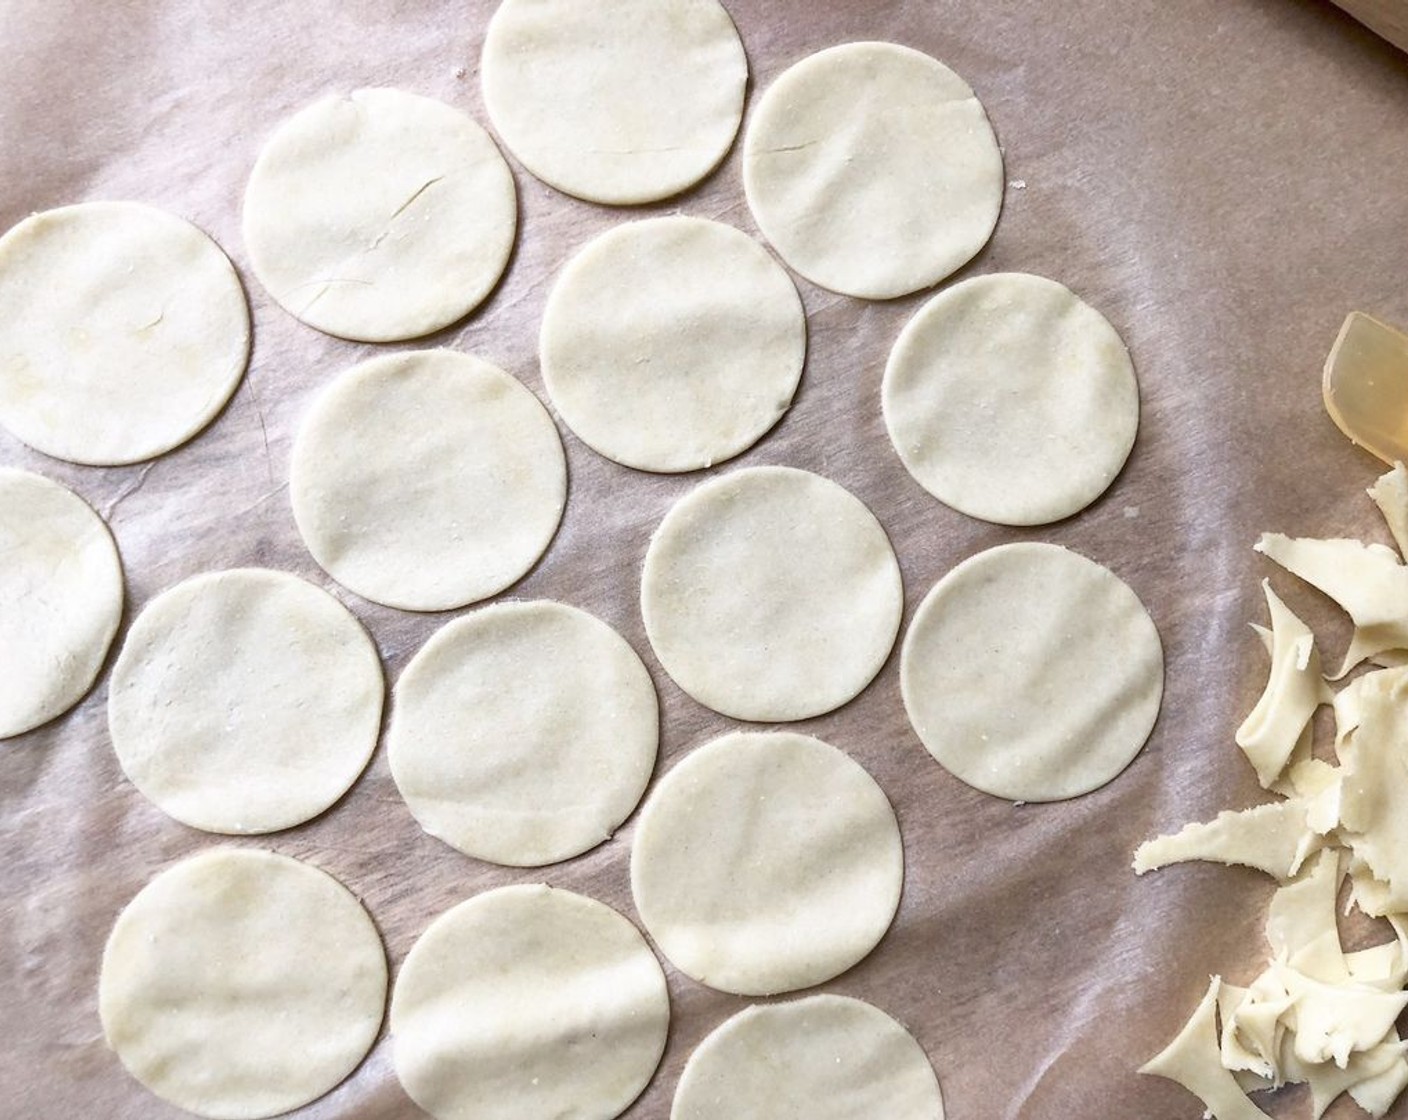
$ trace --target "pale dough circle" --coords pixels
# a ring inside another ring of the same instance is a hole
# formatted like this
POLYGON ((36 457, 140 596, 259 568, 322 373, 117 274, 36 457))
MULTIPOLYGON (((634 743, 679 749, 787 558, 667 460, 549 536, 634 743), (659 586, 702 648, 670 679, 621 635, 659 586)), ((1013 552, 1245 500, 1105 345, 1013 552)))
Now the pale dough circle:
POLYGON ((440 101, 392 89, 363 89, 346 96, 330 96, 304 108, 277 127, 259 155, 247 185, 243 214, 244 238, 254 272, 278 303, 309 326, 344 339, 379 342, 417 338, 456 322, 488 297, 506 267, 515 238, 518 205, 512 175, 490 136, 468 116, 440 101))
POLYGON ((604 842, 636 806, 652 773, 658 744, 658 704, 649 674, 629 644, 611 627, 586 612, 554 601, 498 603, 446 624, 411 660, 396 685, 394 712, 387 738, 388 759, 397 787, 423 829, 468 855, 510 866, 537 866, 567 859, 604 842))
POLYGON ((99 984, 99 1010, 106 1039, 130 1074, 160 1098, 201 1116, 232 1120, 274 1116, 297 1108, 329 1092, 357 1067, 377 1037, 386 1003, 387 965, 381 939, 362 905, 340 882, 310 865, 268 851, 216 847, 165 870, 139 892, 118 917, 105 947, 99 984))
POLYGON ((489 117, 506 146, 538 178, 571 195, 605 204, 638 204, 669 197, 697 183, 721 161, 731 146, 741 121, 748 65, 736 28, 718 0, 503 0, 489 23, 481 60, 483 93, 489 117))
POLYGON ((0 468, 0 661, 0 740, 38 727, 69 709, 86 694, 100 671, 120 620, 124 598, 123 572, 115 544, 105 523, 81 498, 47 478, 17 469, 0 468))
POLYGON ((0 237, 0 424, 33 448, 57 458, 88 465, 121 465, 149 459, 190 440, 216 416, 236 389, 247 365, 250 336, 248 305, 236 273, 221 249, 196 226, 156 208, 131 202, 91 202, 32 214, 0 237))
POLYGON ((922 1047, 900 1023, 867 1002, 832 994, 820 994, 793 1001, 750 1007, 729 1018, 702 1041, 686 1063, 675 1094, 670 1120, 776 1120, 781 1117, 803 1117, 814 1120, 943 1120, 944 1112, 939 1083, 922 1047))
POLYGON ((455 608, 492 596, 518 580, 538 561, 556 532, 566 500, 566 462, 556 427, 536 396, 510 375, 481 359, 446 350, 399 353, 371 359, 340 375, 318 398, 297 433, 291 459, 290 496, 299 532, 317 562, 340 583, 367 599, 406 610, 431 611, 455 608))
POLYGON ((172 817, 194 828, 229 834, 268 833, 307 821, 333 805, 365 769, 378 737, 385 685, 378 653, 356 618, 330 594, 287 573, 261 569, 235 569, 194 576, 156 597, 131 625, 113 671, 108 706, 110 737, 123 770, 139 791, 172 817))
POLYGON ((1134 759, 1149 735, 1159 712, 1163 687, 1163 650, 1155 625, 1133 590, 1109 570, 1069 550, 1045 543, 1015 543, 983 551, 958 565, 933 587, 917 611, 904 641, 901 665, 902 697, 912 725, 929 752, 958 779, 989 794, 1020 801, 1054 801, 1089 792, 1111 781, 1134 759))
POLYGON ((759 100, 743 142, 743 177, 748 202, 762 232, 790 266, 814 283, 837 292, 869 299, 888 299, 930 287, 970 260, 985 245, 998 219, 1004 188, 1002 157, 984 109, 966 82, 942 63, 916 50, 883 41, 838 45, 805 58, 784 72, 759 100))
POLYGON ((773 427, 790 405, 801 375, 806 347, 806 323, 801 300, 785 271, 755 240, 727 225, 698 218, 674 216, 635 222, 612 229, 593 240, 564 267, 549 296, 541 328, 540 351, 545 385, 564 422, 590 447, 619 463, 646 471, 675 472, 700 469, 742 453, 773 427))
POLYGON ((858 695, 881 668, 895 642, 903 606, 900 570, 885 531, 864 504, 837 484, 804 470, 772 466, 741 469, 707 481, 675 503, 651 539, 642 574, 642 611, 649 640, 666 671, 693 699, 738 720, 795 721, 828 712, 858 695))
POLYGON ((646 802, 637 826, 631 858, 631 888, 641 920, 665 956, 687 975, 714 988, 745 995, 767 995, 803 988, 829 980, 863 959, 883 937, 897 910, 903 878, 903 852, 898 824, 886 796, 864 768, 836 748, 817 739, 790 732, 742 732, 725 735, 695 750, 667 774, 646 802))
POLYGON ((972 278, 948 288, 926 303, 900 333, 887 364, 882 391, 883 410, 891 441, 911 475, 938 500, 970 516, 1007 525, 1038 525, 1071 516, 1098 498, 1117 476, 1132 449, 1139 422, 1139 390, 1126 345, 1107 320, 1063 285, 1028 273, 1001 273, 972 278))
POLYGON ((663 1053, 669 1022, 669 1001, 663 972, 638 930, 620 914, 592 898, 542 885, 516 885, 491 890, 458 905, 435 920, 415 944, 397 978, 390 1013, 394 1063, 400 1082, 416 1103, 438 1120, 523 1120, 530 1117, 571 1117, 575 1120, 610 1120, 628 1107, 647 1085, 663 1053))

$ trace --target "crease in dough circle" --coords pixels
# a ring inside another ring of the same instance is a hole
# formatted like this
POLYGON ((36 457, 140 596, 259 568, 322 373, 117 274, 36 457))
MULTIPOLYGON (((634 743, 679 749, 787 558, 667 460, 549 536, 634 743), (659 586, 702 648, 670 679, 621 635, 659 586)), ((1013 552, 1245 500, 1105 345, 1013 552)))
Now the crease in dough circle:
POLYGON ((423 829, 468 855, 510 866, 539 866, 570 858, 604 842, 637 805, 654 768, 659 732, 658 703, 651 678, 631 646, 610 626, 584 611, 555 601, 497 603, 446 624, 413 657, 396 685, 394 712, 387 738, 388 760, 398 789, 423 829))
POLYGON ((684 691, 705 706, 738 719, 771 722, 803 719, 835 709, 860 693, 879 672, 894 645, 903 607, 900 570, 884 528, 861 501, 833 481, 796 468, 769 466, 740 469, 706 481, 674 504, 652 537, 643 566, 641 598, 643 617, 650 643, 666 671, 684 691))
POLYGON ((452 324, 478 306, 496 286, 508 263, 517 230, 517 197, 512 175, 490 136, 470 117, 441 101, 393 89, 362 89, 345 96, 330 96, 308 105, 281 123, 266 142, 252 169, 244 200, 242 231, 253 270, 273 298, 293 316, 324 333, 356 341, 385 342, 418 338, 452 324))
POLYGON ((1039 802, 1061 800, 1089 792, 1113 780, 1138 754, 1157 720, 1163 689, 1163 652, 1156 626, 1133 590, 1110 570, 1060 546, 1027 541, 990 548, 961 563, 934 585, 918 608, 903 644, 900 675, 904 705, 917 735, 935 759, 960 780, 984 792, 1013 800, 1039 802))
POLYGON ((107 524, 81 497, 43 476, 16 469, 0 469, 0 604, 0 740, 34 729, 72 708, 90 689, 102 667, 120 621, 124 599, 124 580, 120 558, 107 524))
POLYGON ((538 561, 555 535, 566 502, 566 461, 554 421, 533 393, 510 375, 481 359, 445 349, 391 354, 369 360, 341 374, 318 396, 295 436, 290 469, 290 496, 297 528, 317 563, 343 586, 372 601, 415 612, 452 609, 490 597, 517 581, 538 561))
POLYGON ((674 196, 704 178, 729 152, 742 119, 748 65, 742 44, 727 11, 715 0, 503 0, 490 21, 480 61, 485 108, 502 141, 535 177, 566 193, 593 202, 621 205, 640 204, 674 196))
POLYGON ((1140 406, 1135 370, 1123 341, 1107 320, 1063 285, 1028 273, 1000 273, 975 277, 949 287, 926 303, 903 329, 887 362, 882 391, 883 411, 891 442, 911 475, 934 497, 964 514, 992 522, 1022 526, 1049 523, 1075 514, 1102 495, 1122 469, 1137 436, 1140 406))
POLYGON ((221 249, 195 225, 159 209, 134 202, 88 202, 32 214, 0 237, 0 423, 26 444, 49 456, 86 465, 123 465, 150 459, 190 440, 213 420, 234 392, 246 368, 250 341, 249 310, 237 273, 221 249))
POLYGON ((378 738, 385 689, 381 663, 373 643, 355 617, 332 595, 290 574, 264 569, 234 569, 195 576, 156 596, 131 625, 113 670, 108 701, 110 738, 123 771, 140 792, 170 816, 196 829, 227 834, 268 833, 303 823, 335 804, 365 769, 378 738))
POLYGON ((806 321, 801 301, 786 271, 751 237, 723 223, 674 215, 625 224, 596 237, 565 266, 549 296, 541 327, 540 350, 545 385, 564 422, 589 446, 612 460, 642 470, 672 473, 700 469, 735 456, 751 446, 776 424, 790 405, 801 376, 806 348, 806 321))
POLYGON ((387 964, 379 934, 359 901, 332 876, 308 864, 267 851, 224 847, 208 850, 168 868, 147 884, 118 916, 105 946, 99 983, 99 1010, 106 1039, 130 1074, 160 1098, 196 1114, 218 1120, 253 1120, 285 1113, 330 1092, 358 1066, 376 1040, 386 1006, 387 964))
POLYGON ((612 1120, 637 1098, 653 1076, 665 1046, 670 1010, 665 978, 657 960, 634 925, 607 905, 579 894, 542 885, 516 885, 490 890, 458 905, 434 920, 413 946, 397 978, 389 1015, 397 1076, 412 1099, 437 1120, 522 1120, 526 1117, 571 1117, 575 1120, 612 1120))
POLYGON ((775 1120, 782 1116, 815 1120, 943 1120, 944 1112, 939 1082, 923 1049, 904 1026, 871 1004, 852 998, 826 993, 797 1000, 750 1007, 730 1017, 701 1042, 686 1063, 675 1094, 670 1120, 775 1120))
POLYGON ((705 743, 670 770, 648 799, 637 824, 631 858, 631 886, 639 915, 661 952, 685 974, 716 989, 743 995, 769 995, 812 986, 835 977, 867 956, 888 930, 899 904, 903 874, 903 851, 897 822, 888 798, 863 767, 827 742, 792 732, 736 732, 705 743))
POLYGON ((966 81, 942 63, 912 48, 885 42, 854 42, 827 48, 792 65, 762 95, 750 121, 743 146, 743 178, 748 204, 765 237, 792 268, 823 288, 866 299, 889 299, 931 287, 966 263, 986 244, 998 220, 1004 189, 1002 157, 986 113, 966 81))

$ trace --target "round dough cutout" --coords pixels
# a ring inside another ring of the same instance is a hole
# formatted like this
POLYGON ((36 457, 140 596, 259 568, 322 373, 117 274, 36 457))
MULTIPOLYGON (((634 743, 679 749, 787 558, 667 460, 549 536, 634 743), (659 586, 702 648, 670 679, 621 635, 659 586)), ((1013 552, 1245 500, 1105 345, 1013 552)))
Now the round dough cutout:
POLYGON ((748 61, 728 12, 715 0, 603 0, 585 5, 574 0, 503 0, 490 21, 481 59, 483 94, 490 119, 505 144, 533 175, 570 195, 605 204, 639 204, 673 196, 703 179, 729 151, 742 118, 748 61))
POLYGON ((120 914, 106 943, 99 985, 99 1008, 106 1039, 130 1074, 159 1097, 197 1115, 224 1120, 251 1120, 291 1111, 329 1092, 355 1069, 375 1042, 385 1010, 388 971, 381 939, 363 907, 345 887, 324 872, 288 857, 252 849, 216 848, 178 863, 153 879, 120 914))
POLYGON ((762 232, 792 268, 823 288, 866 299, 888 299, 930 287, 969 261, 988 240, 997 221, 1004 191, 1003 160, 984 109, 965 81, 942 63, 916 50, 882 41, 838 45, 807 57, 784 72, 759 100, 744 140, 743 175, 747 200, 762 232))
POLYGON ((1138 754, 1156 722, 1163 691, 1163 649, 1155 626, 1133 590, 1109 570, 1063 547, 1042 543, 1015 543, 990 549, 965 560, 937 583, 922 602, 907 633, 901 660, 902 697, 912 725, 929 752, 957 778, 984 792, 1013 800, 1045 802, 1069 798, 1094 790, 1115 778, 1138 754))
POLYGON ((669 1003, 664 974, 642 936, 630 922, 608 906, 584 896, 538 884, 497 888, 465 901, 435 920, 415 944, 398 975, 390 1013, 394 1062, 400 1081, 414 1101, 438 1120, 522 1120, 526 1117, 572 1117, 576 1120, 610 1120, 626 1109, 646 1087, 663 1053, 669 1021, 669 1003))
POLYGON ((670 771, 648 799, 637 826, 631 860, 632 890, 641 920, 665 956, 689 976, 712 987, 737 994, 768 995, 812 986, 833 978, 866 957, 890 927, 900 899, 904 856, 896 817, 883 791, 863 768, 839 750, 815 738, 788 732, 742 732, 725 735, 698 748, 670 771))
POLYGON ((563 270, 548 299, 541 330, 540 351, 546 387, 565 423, 594 450, 626 466, 656 472, 681 472, 707 467, 743 452, 773 427, 789 407, 801 376, 806 347, 806 322, 800 298, 786 273, 756 241, 730 226, 698 218, 675 216, 641 221, 614 228, 591 241, 563 270))
POLYGON ((498 603, 448 623, 413 657, 396 685, 394 713, 388 736, 388 760, 398 788, 423 829, 470 856, 512 866, 540 866, 573 857, 605 841, 637 805, 653 770, 658 740, 658 704, 649 674, 629 644, 611 627, 587 613, 554 601, 498 603))
POLYGON ((129 630, 113 671, 108 706, 111 740, 123 770, 139 791, 170 816, 194 828, 226 834, 268 833, 303 823, 335 804, 366 767, 378 737, 384 690, 381 664, 374 645, 354 616, 330 594, 290 574, 262 569, 236 569, 194 576, 161 594, 146 607, 129 630))
POLYGON ((46 455, 85 465, 122 465, 150 459, 189 440, 209 424, 235 391, 247 365, 250 340, 249 312, 243 290, 229 259, 207 235, 185 220, 150 206, 129 202, 90 202, 32 214, 0 237, 0 423, 22 441, 46 455))
POLYGON ((244 238, 254 272, 276 301, 301 321, 325 333, 357 341, 380 342, 417 338, 454 323, 480 304, 496 285, 509 260, 516 233, 517 199, 511 172, 489 135, 467 115, 437 100, 392 89, 364 89, 345 96, 330 96, 304 108, 280 124, 262 149, 247 185, 243 214, 244 238))
POLYGON ((943 1120, 944 1113, 939 1083, 922 1047, 900 1023, 867 1002, 832 994, 821 994, 794 1001, 749 1007, 731 1017, 706 1037, 687 1061, 676 1091, 670 1120, 772 1120, 785 1116, 805 1117, 809 1120, 943 1120))
POLYGON ((642 611, 649 640, 666 671, 693 698, 716 711, 742 720, 781 721, 804 719, 836 708, 861 692, 883 666, 894 643, 903 609, 900 570, 885 531, 864 504, 837 484, 804 470, 770 466, 737 470, 705 482, 674 504, 651 540, 642 572, 642 611))
POLYGON ((883 410, 891 440, 910 474, 940 501, 969 516, 1008 525, 1037 525, 1069 517, 1100 497, 1120 472, 1133 446, 1139 422, 1139 392, 1133 365, 1121 337, 1103 316, 1061 284, 1030 274, 1002 273, 972 278, 950 287, 926 303, 901 332, 890 357, 883 382, 883 410))
POLYGON ((510 375, 478 358, 446 350, 401 353, 374 358, 342 374, 318 397, 296 436, 291 459, 290 496, 298 530, 316 561, 337 581, 363 597, 388 606, 415 611, 449 610, 492 596, 520 579, 540 558, 556 532, 566 500, 566 462, 556 427, 536 396, 510 375))
POLYGON ((121 618, 124 598, 123 570, 113 539, 103 519, 75 494, 47 478, 17 469, 0 468, 0 600, 5 606, 0 612, 0 739, 15 736, 42 725, 71 708, 88 692, 102 667, 121 618))

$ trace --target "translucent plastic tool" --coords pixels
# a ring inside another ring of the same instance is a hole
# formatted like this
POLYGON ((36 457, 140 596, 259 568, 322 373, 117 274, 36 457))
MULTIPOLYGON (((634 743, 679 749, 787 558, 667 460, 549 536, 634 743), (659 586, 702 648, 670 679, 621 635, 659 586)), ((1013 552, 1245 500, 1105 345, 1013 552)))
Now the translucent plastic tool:
POLYGON ((1323 390, 1325 405, 1331 417, 1350 440, 1388 463, 1408 460, 1408 336, 1359 311, 1349 313, 1332 348, 1324 369, 1323 390))

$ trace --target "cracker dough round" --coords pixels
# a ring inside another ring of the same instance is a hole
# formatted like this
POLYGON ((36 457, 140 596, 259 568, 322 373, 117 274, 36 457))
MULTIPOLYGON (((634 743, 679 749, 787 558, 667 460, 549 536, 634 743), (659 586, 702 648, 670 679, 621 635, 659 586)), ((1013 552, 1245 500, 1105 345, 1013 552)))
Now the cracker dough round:
POLYGON ((611 627, 585 612, 555 601, 498 603, 446 624, 411 660, 396 685, 394 714, 388 734, 388 759, 398 788, 423 829, 468 855, 510 866, 540 866, 573 857, 607 840, 638 803, 653 770, 658 740, 658 704, 650 676, 630 645, 611 627))
POLYGON ((538 399, 512 376, 480 359, 444 349, 386 355, 363 363, 342 374, 318 397, 296 436, 291 459, 290 495, 297 528, 315 559, 333 578, 363 597, 396 608, 418 611, 449 610, 492 596, 518 580, 539 560, 557 530, 566 500, 566 462, 557 429, 538 399))
POLYGON ((626 918, 594 899, 541 885, 515 885, 491 890, 458 905, 434 921, 412 948, 397 979, 390 1014, 395 1070, 409 1095, 437 1120, 523 1120, 530 1117, 571 1117, 575 1120, 609 1120, 625 1110, 647 1085, 663 1053, 669 1021, 669 1001, 663 972, 640 933, 626 918))
POLYGON ((806 347, 806 324, 801 300, 786 273, 756 241, 728 225, 692 217, 674 216, 634 222, 611 230, 592 241, 563 270, 548 299, 539 340, 545 385, 564 422, 594 450, 624 465, 648 471, 679 472, 707 467, 743 452, 773 427, 789 406, 801 375, 806 347))
POLYGON ((891 440, 910 474, 937 499, 970 516, 1007 525, 1035 525, 1062 519, 1089 505, 1109 487, 1130 454, 1139 424, 1139 392, 1133 366, 1123 341, 1106 319, 1063 285, 1028 273, 1001 273, 972 278, 948 288, 925 304, 902 331, 891 353, 883 383, 883 411, 891 440))
POLYGON ((247 365, 250 335, 248 306, 235 270, 220 248, 194 225, 156 208, 131 202, 91 202, 32 214, 0 237, 0 423, 32 448, 57 458, 88 465, 119 465, 150 459, 189 440, 211 422, 236 389, 247 365))
POLYGON ((0 469, 0 604, 0 740, 38 727, 69 709, 87 693, 102 667, 123 612, 124 586, 120 559, 107 525, 82 499, 50 479, 18 469, 0 469))
POLYGON ((986 244, 998 219, 1004 188, 1002 157, 982 105, 964 80, 942 63, 916 50, 886 42, 859 42, 836 46, 807 57, 784 72, 759 100, 744 139, 743 174, 747 200, 762 232, 793 269, 823 288, 868 299, 887 299, 930 287, 970 260, 986 244))
POLYGON ((777 1120, 780 1116, 816 1120, 943 1120, 944 1112, 938 1080, 921 1046, 900 1023, 867 1002, 832 994, 821 994, 794 1001, 749 1007, 731 1017, 706 1037, 687 1061, 675 1094, 670 1120, 777 1120))
POLYGON ((639 819, 631 857, 631 884, 640 919, 666 957, 686 974, 714 988, 745 995, 767 995, 803 988, 829 980, 863 959, 883 937, 897 910, 903 877, 903 851, 896 817, 883 791, 859 764, 821 740, 790 732, 741 732, 724 735, 695 750, 667 774, 647 801, 639 819))
POLYGON ((329 1092, 357 1067, 377 1037, 386 1004, 387 964, 380 937, 363 907, 343 885, 315 867, 268 851, 216 847, 177 864, 153 878, 120 914, 106 943, 99 985, 99 1009, 106 1039, 130 1074, 162 1099, 201 1116, 232 1120, 274 1116, 296 1108, 329 1092))
POLYGON ((137 788, 167 814, 192 827, 227 834, 268 833, 307 821, 334 804, 364 770, 377 741, 384 691, 382 668, 375 647, 354 616, 331 595, 288 573, 259 569, 236 569, 194 576, 161 594, 146 607, 129 630, 113 671, 108 704, 110 736, 122 769, 137 788))
POLYGON ((705 482, 675 504, 652 537, 642 571, 642 611, 649 639, 665 670, 689 695, 708 707, 740 720, 795 721, 828 712, 856 696, 880 670, 894 644, 903 607, 900 570, 885 531, 864 504, 837 484, 804 470, 770 466, 738 470, 705 482))
POLYGON ((518 205, 512 175, 491 138, 474 120, 440 101, 392 89, 363 89, 346 96, 330 96, 304 108, 279 126, 259 154, 247 186, 243 214, 244 238, 254 272, 278 303, 309 326, 342 338, 379 342, 417 338, 456 322, 488 297, 506 267, 515 238, 518 205))
POLYGON ((904 642, 901 665, 902 695, 911 722, 928 751, 956 777, 981 791, 1017 801, 1051 801, 1073 797, 1107 784, 1131 762, 1146 741, 1158 715, 1163 689, 1163 653, 1157 629, 1136 594, 1111 571, 1063 547, 1042 543, 1015 543, 986 550, 959 564, 933 587, 917 611, 904 642))
POLYGON ((731 146, 741 121, 748 65, 735 27, 725 9, 714 0, 503 0, 489 23, 481 60, 484 99, 491 121, 508 148, 536 177, 573 196, 608 204, 638 204, 669 197, 700 181, 721 161, 731 146))

